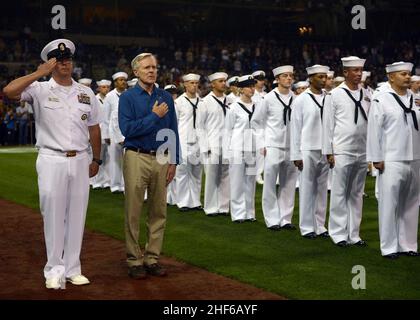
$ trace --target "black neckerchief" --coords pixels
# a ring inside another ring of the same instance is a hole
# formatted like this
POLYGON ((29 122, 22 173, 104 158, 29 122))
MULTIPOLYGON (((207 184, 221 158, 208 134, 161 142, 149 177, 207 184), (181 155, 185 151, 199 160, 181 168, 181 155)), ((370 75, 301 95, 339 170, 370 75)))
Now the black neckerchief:
POLYGON ((193 104, 191 100, 186 96, 184 96, 189 103, 190 103, 193 108, 193 127, 195 130, 196 126, 196 113, 199 101, 199 99, 197 96, 197 100, 196 104, 193 104))
POLYGON ((356 125, 358 121, 358 115, 359 109, 362 114, 363 118, 367 121, 368 121, 367 116, 363 107, 361 103, 363 99, 363 91, 361 88, 360 93, 360 97, 359 101, 356 100, 348 89, 344 88, 342 88, 347 94, 355 104, 355 112, 354 121, 356 125))
POLYGON ((216 101, 222 108, 223 110, 224 116, 226 116, 226 109, 230 109, 229 108, 226 104, 226 97, 225 97, 223 102, 222 102, 214 96, 212 96, 216 101))
POLYGON ((255 104, 252 105, 252 112, 247 109, 242 103, 238 102, 238 103, 243 110, 248 113, 249 118, 249 122, 251 121, 253 114, 255 110, 255 104))
POLYGON ((322 105, 320 105, 314 95, 308 92, 309 95, 318 107, 319 107, 320 111, 321 121, 323 121, 323 110, 325 102, 326 95, 325 94, 322 101, 322 105))
POLYGON ((293 101, 293 95, 290 99, 288 105, 287 105, 281 100, 280 95, 276 92, 274 91, 275 94, 277 98, 283 106, 284 107, 283 114, 284 125, 286 126, 287 124, 287 116, 288 114, 289 123, 291 119, 291 105, 293 101))
POLYGON ((410 102, 410 106, 411 107, 407 108, 398 96, 398 95, 392 92, 389 93, 395 98, 395 99, 399 105, 400 105, 404 112, 405 121, 407 124, 407 113, 411 113, 413 120, 414 126, 417 131, 419 131, 417 117, 415 112, 413 109, 413 95, 411 95, 410 102))

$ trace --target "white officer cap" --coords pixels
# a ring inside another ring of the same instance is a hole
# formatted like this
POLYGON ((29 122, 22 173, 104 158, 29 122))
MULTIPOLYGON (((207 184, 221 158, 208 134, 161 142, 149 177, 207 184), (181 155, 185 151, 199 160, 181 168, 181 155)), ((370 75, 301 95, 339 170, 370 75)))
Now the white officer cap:
POLYGON ((92 79, 86 78, 82 78, 78 80, 78 83, 85 85, 90 86, 92 82, 92 79))
POLYGON ((236 86, 239 79, 239 77, 237 76, 233 76, 235 77, 232 77, 227 80, 227 84, 228 86, 232 86, 232 85, 236 86))
POLYGON ((134 78, 132 79, 128 81, 127 80, 127 84, 130 88, 131 87, 135 86, 138 81, 138 78, 134 78))
POLYGON ((415 82, 420 81, 420 76, 414 75, 411 77, 411 82, 415 82))
POLYGON ((328 71, 327 74, 328 77, 332 77, 333 78, 335 74, 335 72, 333 71, 328 71))
POLYGON ((296 89, 300 88, 309 87, 310 83, 309 85, 309 82, 305 81, 300 81, 298 82, 294 85, 296 89))
POLYGON ((199 81, 200 79, 200 75, 191 73, 187 74, 182 77, 182 79, 184 82, 191 81, 199 81))
POLYGON ((366 59, 360 59, 359 57, 355 56, 348 56, 350 57, 345 57, 341 59, 344 68, 345 67, 364 67, 364 65, 366 61, 366 59))
POLYGON ((123 72, 118 72, 112 75, 112 79, 115 80, 121 77, 127 79, 128 79, 128 77, 127 73, 123 72))
POLYGON ((371 76, 371 72, 367 71, 363 71, 362 76, 362 82, 366 81, 367 78, 371 76))
POLYGON ((208 76, 209 81, 211 82, 215 80, 222 79, 226 80, 228 78, 228 74, 227 74, 223 72, 218 72, 214 73, 208 76))
POLYGON ((334 81, 337 82, 344 82, 345 80, 345 78, 341 76, 339 76, 335 78, 334 81))
POLYGON ((164 90, 174 90, 175 89, 176 91, 177 87, 173 84, 169 84, 171 85, 166 85, 164 88, 164 90))
POLYGON ((59 61, 60 58, 72 58, 75 51, 75 46, 73 42, 69 40, 65 39, 57 39, 48 43, 42 50, 40 55, 42 60, 46 62, 48 59, 56 57, 59 61))
POLYGON ((97 86, 109 86, 111 85, 111 81, 109 80, 102 79, 102 80, 96 82, 97 86))
POLYGON ((411 72, 414 66, 412 63, 406 62, 395 62, 395 63, 387 65, 386 68, 386 72, 387 74, 395 72, 403 71, 407 71, 411 72))
POLYGON ((260 70, 253 72, 252 75, 254 78, 261 77, 265 77, 266 75, 264 71, 260 70))
POLYGON ((275 77, 279 75, 285 73, 293 73, 294 71, 294 67, 290 65, 284 65, 286 66, 281 66, 276 68, 272 70, 274 77, 275 77))
POLYGON ((306 68, 308 75, 309 76, 316 74, 321 73, 327 74, 330 68, 327 66, 319 65, 316 65, 306 68))
POLYGON ((240 88, 248 87, 251 86, 255 85, 256 81, 252 75, 245 75, 238 78, 237 86, 240 88))

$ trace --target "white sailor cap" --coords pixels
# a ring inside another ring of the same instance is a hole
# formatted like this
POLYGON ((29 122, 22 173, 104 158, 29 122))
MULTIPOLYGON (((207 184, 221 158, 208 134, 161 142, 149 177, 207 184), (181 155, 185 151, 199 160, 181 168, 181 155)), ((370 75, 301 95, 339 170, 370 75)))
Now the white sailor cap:
POLYGON ((164 88, 164 90, 171 91, 175 90, 178 88, 173 84, 169 84, 171 85, 166 85, 164 88))
POLYGON ((273 82, 273 85, 277 85, 278 83, 277 79, 276 81, 275 79, 273 82))
POLYGON ((82 78, 78 80, 78 83, 85 85, 90 86, 92 82, 92 79, 86 78, 82 78))
POLYGON ((123 72, 118 72, 112 75, 112 79, 115 80, 122 77, 123 79, 124 77, 127 81, 128 77, 127 73, 123 72))
POLYGON ((182 79, 184 82, 191 81, 199 81, 200 79, 200 75, 192 73, 191 73, 184 75, 182 78, 182 79))
POLYGON ((252 75, 245 75, 238 78, 237 86, 240 88, 249 87, 255 85, 256 81, 252 75))
POLYGON ((362 59, 356 56, 348 56, 350 57, 345 57, 341 59, 344 68, 345 67, 364 67, 364 65, 366 61, 366 59, 362 59))
POLYGON ((301 88, 309 87, 310 83, 309 85, 309 82, 305 81, 300 81, 298 82, 294 85, 296 89, 301 88))
POLYGON ((334 78, 334 81, 337 82, 344 82, 345 80, 345 78, 341 76, 336 76, 338 77, 334 78))
POLYGON ((111 85, 111 81, 109 80, 102 79, 102 80, 96 82, 97 86, 109 86, 111 85))
POLYGON ((69 40, 65 39, 57 39, 48 43, 42 50, 40 55, 42 60, 46 62, 47 61, 52 58, 57 58, 57 60, 68 59, 72 58, 75 51, 75 46, 73 42, 69 40))
POLYGON ((127 80, 127 84, 130 88, 131 87, 135 86, 138 81, 138 78, 134 78, 132 79, 128 81, 127 80))
POLYGON ((313 65, 313 66, 306 68, 308 75, 309 76, 316 74, 321 73, 327 74, 330 68, 328 66, 318 65, 313 65))
POLYGON ((386 68, 386 73, 390 73, 402 71, 407 71, 411 72, 414 66, 412 63, 406 62, 395 62, 395 63, 387 65, 386 68))
POLYGON ((281 66, 276 68, 272 70, 274 77, 275 77, 279 75, 285 73, 293 73, 294 71, 294 67, 290 65, 284 65, 286 66, 281 66))
POLYGON ((386 84, 386 82, 381 82, 377 84, 377 88, 378 88, 386 84))
POLYGON ((230 86, 237 86, 237 81, 238 83, 239 77, 237 76, 236 76, 229 78, 227 81, 227 85, 230 86))
POLYGON ((420 81, 420 76, 417 75, 413 75, 411 78, 411 82, 415 82, 420 81))
POLYGON ((261 80, 265 80, 264 79, 266 75, 265 72, 261 70, 258 70, 254 72, 253 71, 252 76, 256 79, 261 80))
POLYGON ((330 71, 327 72, 327 76, 333 78, 335 74, 335 72, 330 70, 330 71))
POLYGON ((215 80, 222 79, 226 80, 228 78, 228 74, 227 74, 223 72, 218 72, 214 73, 208 76, 209 81, 211 82, 215 80))
POLYGON ((371 72, 367 71, 363 71, 362 76, 362 82, 367 81, 365 80, 369 77, 371 77, 371 72))

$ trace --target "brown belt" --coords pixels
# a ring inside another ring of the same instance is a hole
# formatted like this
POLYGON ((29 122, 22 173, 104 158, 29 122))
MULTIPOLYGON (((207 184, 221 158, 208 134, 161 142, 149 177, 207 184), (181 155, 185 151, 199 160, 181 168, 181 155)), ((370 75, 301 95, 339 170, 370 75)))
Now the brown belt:
POLYGON ((75 157, 77 154, 78 153, 74 150, 70 150, 72 151, 66 151, 65 153, 66 157, 75 157))
MULTIPOLYGON (((147 154, 149 155, 156 156, 157 151, 155 150, 145 150, 140 148, 126 147, 126 149, 137 153, 147 154)), ((168 150, 165 150, 164 154, 166 155, 168 154, 168 150)))

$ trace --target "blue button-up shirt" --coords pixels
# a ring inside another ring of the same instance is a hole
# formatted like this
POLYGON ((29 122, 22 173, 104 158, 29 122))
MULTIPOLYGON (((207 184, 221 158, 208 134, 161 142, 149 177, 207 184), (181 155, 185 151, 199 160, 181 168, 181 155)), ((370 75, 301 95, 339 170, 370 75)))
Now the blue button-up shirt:
POLYGON ((170 163, 180 164, 179 139, 177 121, 173 98, 169 93, 154 86, 152 93, 150 94, 146 91, 137 83, 133 88, 126 91, 120 96, 119 102, 118 119, 120 129, 125 138, 124 147, 130 148, 142 149, 148 151, 157 151, 160 146, 165 143, 169 149, 170 159, 170 163), (162 119, 151 110, 156 101, 160 104, 164 101, 168 106, 168 112, 162 119))

